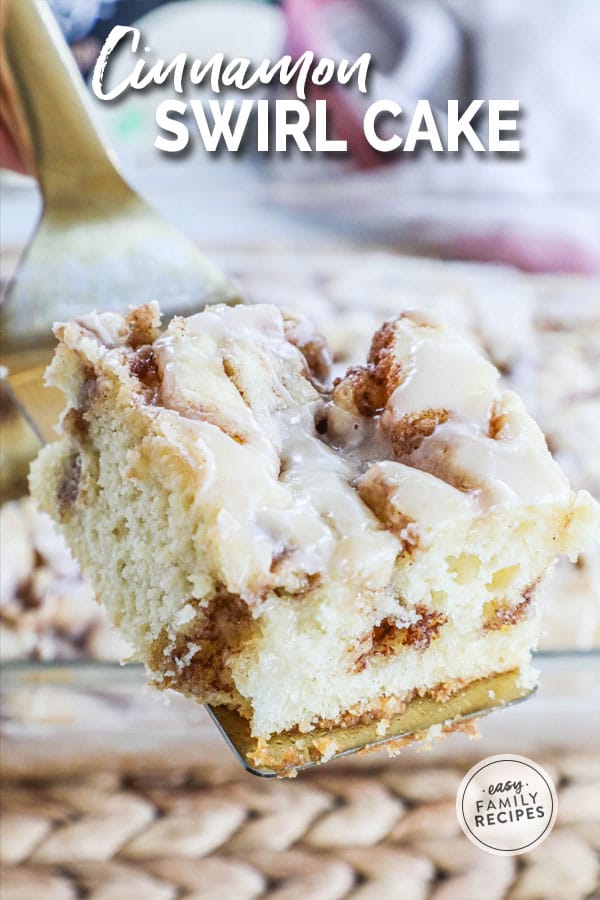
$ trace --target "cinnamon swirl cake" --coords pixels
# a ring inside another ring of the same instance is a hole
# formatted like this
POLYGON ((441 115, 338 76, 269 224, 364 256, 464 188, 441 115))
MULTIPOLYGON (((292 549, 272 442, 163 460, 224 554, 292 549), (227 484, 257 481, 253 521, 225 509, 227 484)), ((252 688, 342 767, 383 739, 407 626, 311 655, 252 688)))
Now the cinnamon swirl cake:
POLYGON ((367 361, 330 385, 328 348, 306 320, 269 305, 212 307, 188 318, 174 318, 162 332, 157 304, 127 314, 96 314, 56 327, 59 346, 47 376, 68 398, 59 441, 43 449, 30 472, 32 493, 57 522, 115 624, 152 671, 155 681, 217 706, 233 708, 248 720, 257 738, 369 719, 385 721, 413 696, 444 699, 464 685, 489 675, 518 670, 524 684, 531 682, 530 651, 537 638, 536 588, 560 554, 575 555, 598 531, 599 507, 586 491, 573 492, 519 398, 498 386, 498 372, 469 342, 430 313, 408 311, 385 323, 374 336, 367 361))

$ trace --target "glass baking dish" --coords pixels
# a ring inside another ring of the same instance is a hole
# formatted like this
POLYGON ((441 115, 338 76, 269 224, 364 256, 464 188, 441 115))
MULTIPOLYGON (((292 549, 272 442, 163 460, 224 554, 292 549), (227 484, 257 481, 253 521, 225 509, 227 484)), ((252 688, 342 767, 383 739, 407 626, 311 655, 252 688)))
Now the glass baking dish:
MULTIPOLYGON (((225 765, 237 765, 203 706, 172 692, 160 692, 147 685, 144 666, 82 661, 34 663, 18 661, 1 666, 2 751, 2 775, 6 778, 46 778, 98 769, 130 772, 210 766, 218 759, 225 765)), ((430 753, 418 754, 416 748, 406 747, 401 754, 415 764, 422 756, 430 766, 438 758, 484 757, 501 751, 539 757, 549 753, 565 753, 584 748, 596 751, 600 746, 600 651, 581 652, 543 652, 535 654, 535 666, 541 671, 539 691, 524 702, 481 719, 479 740, 471 742, 466 735, 456 734, 434 744, 430 753)), ((385 750, 352 759, 352 765, 368 766, 385 759, 385 750)))

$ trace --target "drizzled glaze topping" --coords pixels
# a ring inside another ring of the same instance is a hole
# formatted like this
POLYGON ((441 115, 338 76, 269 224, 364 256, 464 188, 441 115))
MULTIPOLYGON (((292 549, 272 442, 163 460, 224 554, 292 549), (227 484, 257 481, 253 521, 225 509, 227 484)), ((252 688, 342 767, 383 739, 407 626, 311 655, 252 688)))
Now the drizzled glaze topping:
POLYGON ((323 341, 301 317, 287 316, 271 305, 229 307, 216 305, 186 319, 174 318, 164 333, 150 345, 140 347, 129 331, 100 315, 77 324, 119 356, 135 384, 141 354, 152 355, 152 392, 145 383, 138 389, 139 403, 157 407, 165 437, 178 443, 199 474, 196 503, 216 512, 209 526, 209 541, 220 570, 212 574, 229 590, 254 604, 281 588, 293 593, 306 591, 326 579, 370 591, 389 585, 397 555, 427 547, 428 537, 440 521, 475 520, 497 506, 546 503, 570 497, 569 485, 547 450, 543 436, 514 394, 500 391, 497 372, 470 343, 429 314, 408 312, 386 323, 375 335, 366 366, 352 369, 330 389, 326 387, 328 353, 323 341))
POLYGON ((155 345, 163 376, 161 403, 167 408, 187 416, 194 432, 203 472, 200 496, 208 505, 219 505, 216 542, 237 543, 237 571, 228 571, 230 554, 221 558, 229 589, 244 593, 281 585, 288 589, 306 590, 308 578, 314 583, 327 573, 329 577, 357 579, 372 589, 387 583, 401 543, 363 503, 353 483, 358 471, 352 459, 334 450, 314 426, 330 402, 330 394, 319 385, 302 348, 318 345, 294 319, 292 325, 274 306, 212 308, 189 319, 175 321, 155 345), (240 435, 241 441, 230 440, 231 430, 240 435), (300 347, 290 341, 300 333, 300 347))
MULTIPOLYGON (((380 413, 359 426, 369 434, 359 444, 383 447, 387 438, 390 449, 387 458, 404 465, 422 470, 474 499, 481 513, 498 504, 528 504, 551 502, 568 497, 570 489, 567 480, 548 452, 543 434, 527 413, 516 394, 501 390, 498 385, 499 373, 468 341, 431 315, 411 311, 386 324, 375 337, 373 344, 382 358, 381 340, 384 335, 388 369, 390 356, 394 361, 394 379, 387 381, 387 397, 380 413)), ((357 444, 352 432, 357 411, 351 402, 361 378, 361 370, 355 369, 335 386, 334 396, 351 416, 342 417, 335 409, 332 413, 332 422, 337 442, 342 447, 348 442, 357 444)), ((421 486, 423 509, 428 503, 427 491, 421 486)))

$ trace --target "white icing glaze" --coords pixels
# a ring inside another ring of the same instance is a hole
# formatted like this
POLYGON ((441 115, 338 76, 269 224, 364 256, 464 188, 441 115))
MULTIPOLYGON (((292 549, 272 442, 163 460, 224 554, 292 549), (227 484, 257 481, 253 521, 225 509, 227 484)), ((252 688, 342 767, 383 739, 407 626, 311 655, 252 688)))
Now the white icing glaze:
POLYGON ((470 489, 477 496, 482 511, 496 505, 549 503, 567 499, 570 491, 568 481, 549 453, 542 432, 528 414, 517 394, 498 389, 498 371, 470 344, 451 330, 407 317, 398 320, 395 330, 394 353, 403 364, 402 381, 393 392, 382 416, 381 427, 391 429, 403 416, 431 408, 447 410, 450 416, 403 461, 460 487, 470 489), (493 415, 499 423, 497 434, 490 436, 490 420, 493 415))
MULTIPOLYGON (((429 473, 463 492, 467 491, 477 503, 476 513, 482 514, 494 506, 547 503, 566 500, 570 492, 568 481, 548 451, 543 434, 514 393, 499 390, 499 373, 466 339, 442 325, 437 318, 420 312, 405 314, 396 321, 394 328, 393 353, 398 365, 398 380, 381 415, 371 420, 360 419, 359 430, 355 430, 356 417, 339 410, 329 415, 338 445, 350 447, 352 456, 367 459, 394 458, 387 439, 408 416, 405 427, 410 428, 410 420, 429 410, 445 411, 448 419, 439 423, 431 435, 423 438, 419 446, 401 458, 401 462, 429 473), (492 415, 499 423, 495 436, 489 435, 492 415)), ((430 502, 436 504, 439 499, 435 492, 420 484, 422 517, 430 502)), ((407 490, 405 480, 404 487, 395 493, 396 502, 402 508, 402 490, 407 490)))
POLYGON ((99 313, 94 311, 74 320, 77 326, 97 338, 101 345, 107 348, 114 348, 120 345, 124 329, 124 322, 123 317, 120 313, 112 312, 99 313))
POLYGON ((479 351, 458 333, 423 319, 422 314, 417 321, 407 317, 399 318, 395 328, 394 352, 397 359, 402 361, 402 379, 390 398, 384 416, 384 424, 427 409, 442 409, 455 410, 487 426, 491 402, 498 395, 497 384, 499 373, 493 365, 483 358, 479 351))
POLYGON ((216 543, 224 542, 230 551, 233 542, 239 552, 221 555, 228 589, 246 595, 248 587, 258 593, 267 586, 306 587, 306 574, 359 581, 372 588, 386 584, 401 545, 364 504, 352 484, 357 468, 318 437, 313 421, 325 399, 305 376, 306 366, 302 353, 286 339, 282 314, 273 307, 257 307, 217 308, 174 323, 155 345, 163 372, 162 405, 187 416, 203 463, 202 495, 206 504, 219 506, 216 543), (224 359, 235 373, 237 388, 224 369, 224 359), (243 436, 243 445, 224 433, 229 430, 243 436), (236 559, 235 571, 229 568, 229 560, 236 559))
POLYGON ((565 501, 571 492, 568 482, 548 452, 541 432, 525 412, 518 397, 506 391, 502 396, 501 403, 502 414, 512 419, 513 433, 508 435, 508 427, 496 438, 491 438, 472 420, 454 417, 438 426, 432 436, 427 438, 409 458, 410 464, 450 482, 466 483, 477 498, 482 511, 499 505, 535 505, 565 501))
POLYGON ((475 520, 495 506, 544 503, 569 498, 569 484, 549 454, 543 436, 515 395, 498 390, 498 373, 469 343, 424 313, 405 315, 396 321, 392 348, 399 374, 382 415, 367 419, 338 407, 331 394, 315 386, 301 352, 289 339, 308 340, 311 330, 295 317, 291 327, 279 310, 271 306, 213 307, 187 319, 175 319, 153 346, 162 377, 161 399, 163 432, 185 450, 200 475, 196 501, 215 513, 209 524, 210 558, 219 561, 220 571, 212 573, 231 590, 252 601, 277 587, 300 592, 318 580, 333 579, 356 591, 358 586, 372 590, 389 585, 394 563, 408 532, 384 526, 368 492, 382 488, 375 481, 384 478, 384 501, 411 521, 409 537, 425 536, 439 521, 475 520), (406 457, 394 462, 390 435, 403 419, 430 410, 446 410, 447 418, 406 457), (327 416, 328 434, 318 434, 314 421, 327 416), (491 413, 500 423, 493 436, 489 434, 491 413))

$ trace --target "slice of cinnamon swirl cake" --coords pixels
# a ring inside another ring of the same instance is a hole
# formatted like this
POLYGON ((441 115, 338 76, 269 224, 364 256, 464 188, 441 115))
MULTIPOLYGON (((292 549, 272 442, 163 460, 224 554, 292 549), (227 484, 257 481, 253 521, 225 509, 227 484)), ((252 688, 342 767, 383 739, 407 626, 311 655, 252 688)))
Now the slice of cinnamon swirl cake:
MULTIPOLYGON (((113 621, 161 683, 215 705, 238 710, 259 740, 294 731, 306 742, 312 730, 377 720, 384 736, 387 720, 415 696, 443 701, 467 684, 494 674, 518 671, 523 686, 532 681, 529 653, 536 640, 535 588, 560 554, 576 554, 598 531, 598 506, 585 491, 574 493, 516 394, 499 389, 497 371, 472 345, 431 315, 408 311, 385 323, 375 335, 367 362, 328 386, 328 349, 306 321, 271 306, 215 306, 188 318, 175 318, 161 333, 158 307, 150 304, 125 315, 93 315, 56 327, 59 345, 47 379, 68 397, 59 441, 44 448, 31 471, 31 488, 40 505, 55 518, 113 621)), ((327 741, 320 740, 314 753, 332 753, 327 741)))

